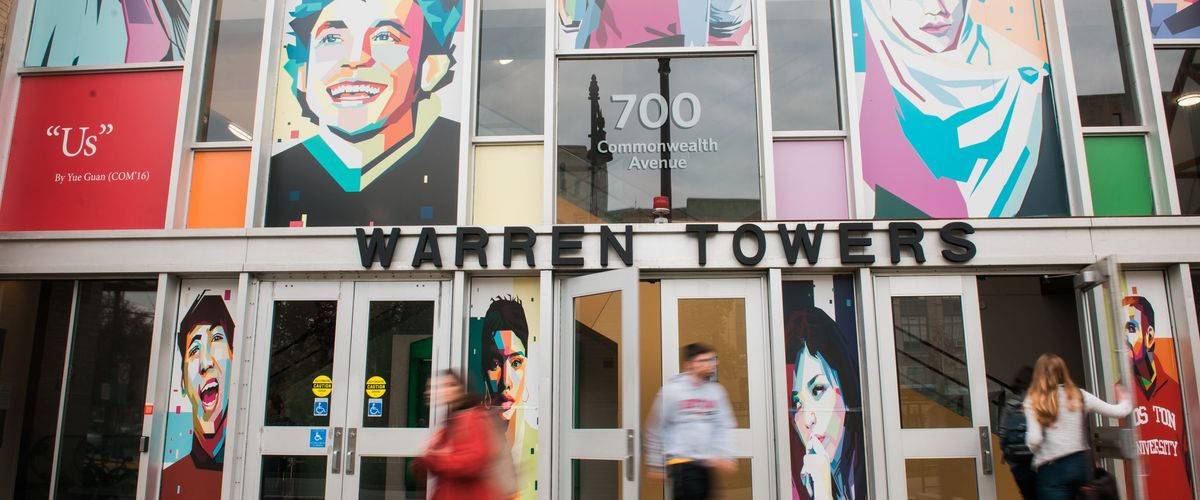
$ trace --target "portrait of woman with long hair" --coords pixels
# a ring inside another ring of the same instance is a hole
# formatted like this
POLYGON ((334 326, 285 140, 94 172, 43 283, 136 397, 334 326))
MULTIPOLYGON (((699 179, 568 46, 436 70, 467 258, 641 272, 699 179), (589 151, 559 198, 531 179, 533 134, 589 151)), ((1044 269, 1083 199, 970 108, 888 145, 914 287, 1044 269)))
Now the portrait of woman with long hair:
POLYGON ((866 494, 866 482, 860 383, 858 362, 848 354, 844 336, 834 321, 823 311, 814 307, 806 307, 791 313, 787 318, 785 331, 790 404, 789 434, 793 490, 792 497, 804 499, 852 499, 866 494))

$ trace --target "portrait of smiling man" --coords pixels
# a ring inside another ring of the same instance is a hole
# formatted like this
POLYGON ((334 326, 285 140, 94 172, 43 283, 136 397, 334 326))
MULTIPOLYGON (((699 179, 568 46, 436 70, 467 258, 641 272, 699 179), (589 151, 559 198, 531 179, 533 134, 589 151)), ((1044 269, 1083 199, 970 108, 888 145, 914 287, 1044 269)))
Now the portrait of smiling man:
POLYGON ((281 78, 291 78, 290 92, 281 92, 277 104, 275 153, 270 162, 265 226, 344 226, 455 223, 458 176, 459 123, 442 116, 442 99, 438 92, 453 80, 454 51, 453 40, 462 14, 462 0, 295 0, 289 14, 292 42, 287 45, 281 78), (290 116, 286 111, 299 105, 299 116, 290 116), (301 130, 311 130, 315 124, 315 133, 301 138, 301 130))
POLYGON ((181 320, 177 340, 181 371, 180 383, 182 391, 190 404, 192 417, 190 452, 167 466, 163 473, 162 498, 220 498, 226 425, 231 386, 230 373, 233 363, 233 338, 235 326, 224 300, 218 295, 208 295, 206 290, 200 294, 181 320))

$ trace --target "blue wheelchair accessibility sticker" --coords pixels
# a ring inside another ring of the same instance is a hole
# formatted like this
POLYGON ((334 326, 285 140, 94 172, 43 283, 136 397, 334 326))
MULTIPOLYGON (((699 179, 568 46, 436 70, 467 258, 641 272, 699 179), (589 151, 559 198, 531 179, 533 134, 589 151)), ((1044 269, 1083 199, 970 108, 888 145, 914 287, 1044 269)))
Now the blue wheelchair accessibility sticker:
POLYGON ((329 416, 329 402, 328 398, 315 398, 313 405, 313 416, 329 416))
POLYGON ((322 428, 320 429, 311 429, 310 433, 309 448, 325 448, 327 437, 327 429, 322 428))
POLYGON ((374 398, 368 400, 367 413, 367 417, 383 417, 383 403, 381 398, 376 399, 374 398))

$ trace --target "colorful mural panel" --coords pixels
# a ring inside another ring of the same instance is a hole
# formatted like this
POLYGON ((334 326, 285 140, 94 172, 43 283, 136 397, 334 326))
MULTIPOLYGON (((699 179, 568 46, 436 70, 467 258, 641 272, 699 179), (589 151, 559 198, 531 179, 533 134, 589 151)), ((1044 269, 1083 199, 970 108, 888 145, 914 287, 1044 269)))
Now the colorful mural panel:
POLYGON ((268 184, 265 225, 271 227, 443 224, 456 223, 462 82, 455 78, 455 67, 463 58, 460 39, 464 5, 461 0, 288 0, 285 4, 287 26, 277 88, 273 147, 268 184))
POLYGON ((1069 211, 1064 170, 1050 82, 1051 78, 1040 2, 997 0, 939 2, 932 13, 918 0, 855 0, 851 2, 855 41, 855 66, 861 98, 862 182, 874 195, 867 198, 875 218, 938 218, 1067 215, 1069 211))
POLYGON ((559 24, 559 49, 601 49, 647 47, 690 47, 751 45, 752 41, 751 33, 751 2, 744 0, 713 0, 702 2, 679 0, 556 0, 559 24))
POLYGON ((517 482, 520 499, 532 500, 537 498, 538 455, 539 370, 549 370, 549 358, 540 339, 539 280, 535 277, 522 278, 486 278, 473 280, 470 293, 470 308, 468 386, 472 393, 482 394, 485 404, 494 410, 502 422, 519 478, 517 482))
POLYGON ((1192 483, 1189 473, 1189 454, 1184 411, 1180 386, 1180 374, 1175 338, 1172 330, 1166 284, 1161 271, 1124 272, 1125 295, 1122 301, 1126 322, 1121 330, 1125 335, 1133 367, 1135 408, 1131 417, 1137 426, 1138 438, 1137 449, 1142 458, 1143 467, 1148 473, 1145 486, 1147 498, 1177 498, 1179 492, 1192 491, 1192 483))
POLYGON ((1152 36, 1156 39, 1167 39, 1200 38, 1200 4, 1193 0, 1147 0, 1147 8, 1152 36))
POLYGON ((0 231, 56 230, 147 229, 161 228, 165 225, 167 192, 170 180, 182 71, 181 70, 77 75, 29 76, 22 78, 0 209, 0 231))
POLYGON ((26 67, 49 67, 183 61, 188 35, 191 0, 82 0, 67 2, 52 0, 40 0, 35 3, 30 36, 25 58, 26 67))
POLYGON ((171 390, 167 411, 166 444, 164 448, 161 499, 207 500, 221 497, 228 411, 232 388, 236 330, 232 312, 235 302, 236 281, 195 281, 184 283, 180 296, 179 325, 177 330, 170 385, 171 390))
POLYGON ((787 392, 789 396, 788 414, 792 491, 789 498, 822 500, 866 498, 868 494, 861 389, 853 284, 853 278, 847 275, 783 282, 787 392))

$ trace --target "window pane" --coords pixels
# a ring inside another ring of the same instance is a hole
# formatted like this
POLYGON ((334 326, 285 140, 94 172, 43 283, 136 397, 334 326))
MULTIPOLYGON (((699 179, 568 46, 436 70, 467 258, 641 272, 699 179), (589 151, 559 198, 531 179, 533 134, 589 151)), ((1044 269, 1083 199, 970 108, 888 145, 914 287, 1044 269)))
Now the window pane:
POLYGON ((767 13, 772 105, 772 122, 774 130, 828 130, 841 128, 837 82, 838 69, 836 63, 831 8, 828 0, 768 0, 766 5, 767 13))
POLYGON ((476 225, 535 225, 543 222, 545 164, 543 144, 526 144, 522 145, 479 145, 475 147, 475 155, 472 197, 472 223, 476 225))
POLYGON ((432 371, 434 302, 419 302, 372 301, 370 305, 364 378, 368 397, 364 399, 362 428, 422 428, 429 427, 430 408, 425 393, 432 371))
POLYGON ((657 58, 616 60, 566 60, 559 63, 558 140, 557 151, 559 175, 557 217, 560 223, 651 222, 654 197, 670 197, 670 221, 741 221, 761 219, 759 152, 753 61, 749 57, 657 58))
POLYGON ((1200 214, 1200 116, 1200 109, 1195 106, 1200 103, 1200 59, 1196 48, 1183 49, 1156 49, 1160 83, 1163 94, 1165 116, 1171 147, 1181 214, 1188 215, 1200 214))
POLYGON ((556 0, 559 21, 558 50, 598 48, 645 48, 727 46, 750 45, 753 41, 751 34, 751 2, 747 0, 717 0, 709 2, 688 2, 668 0, 609 0, 588 2, 568 0, 556 0))
POLYGON ((1064 0, 1065 16, 1078 96, 1081 122, 1083 126, 1133 126, 1141 123, 1133 96, 1134 89, 1129 70, 1128 43, 1118 5, 1110 1, 1064 0))
POLYGON ((293 426, 321 427, 329 425, 329 410, 333 388, 338 381, 332 380, 337 301, 276 301, 274 305, 270 357, 268 361, 267 400, 258 404, 266 404, 265 426, 293 426), (327 409, 323 412, 316 409, 322 405, 327 409))
POLYGON ((906 429, 943 428, 969 428, 972 424, 970 389, 968 384, 962 307, 960 298, 955 296, 941 297, 896 297, 892 299, 897 371, 897 382, 899 386, 901 426, 906 429))
POLYGON ((780 220, 843 220, 849 218, 849 198, 845 160, 845 145, 843 140, 806 140, 802 141, 777 141, 773 142, 776 199, 776 218, 780 220))
POLYGON ((316 456, 263 456, 259 498, 263 500, 285 500, 308 499, 313 500, 325 498, 327 476, 325 472, 327 457, 322 455, 316 456))
POLYGON ((1089 181, 1094 213, 1098 216, 1119 216, 1154 215, 1154 207, 1145 136, 1093 136, 1083 138, 1088 165, 1089 181))
POLYGON ((905 466, 908 498, 948 498, 966 500, 979 498, 975 458, 940 458, 938 459, 906 459, 905 466))
POLYGON ((209 33, 208 49, 201 100, 197 142, 250 141, 253 136, 254 119, 265 5, 263 0, 215 0, 214 14, 209 33))
POLYGON ((620 349, 622 340, 621 307, 621 291, 574 298, 575 330, 574 334, 575 354, 574 429, 598 429, 619 427, 621 420, 620 390, 622 385, 620 361, 620 349))
POLYGON ((500 0, 481 3, 479 72, 478 135, 541 135, 544 130, 544 101, 545 27, 544 2, 536 0, 500 0))
POLYGON ((21 422, 19 437, 14 440, 5 440, 0 446, 11 450, 19 439, 19 446, 12 488, 4 493, 11 493, 15 499, 49 498, 63 374, 63 364, 66 357, 68 331, 71 314, 74 283, 70 281, 9 281, 0 283, 0 320, 7 332, 0 336, 5 350, 18 352, 29 360, 27 376, 23 388, 14 388, 9 408, 0 411, 0 424, 11 426, 19 418, 21 422))
POLYGON ((136 497, 144 418, 143 411, 155 312, 156 283, 152 281, 92 281, 79 284, 66 390, 57 473, 56 496, 60 498, 89 498, 100 492, 107 498, 132 500, 136 497))
MULTIPOLYGON (((719 360, 718 379, 727 392, 736 422, 736 428, 750 428, 750 405, 749 370, 746 345, 746 307, 744 298, 707 298, 703 299, 679 299, 677 305, 679 322, 678 327, 679 335, 678 344, 684 346, 698 342, 712 346, 719 360)), ((680 359, 680 365, 685 366, 686 360, 680 359)))

